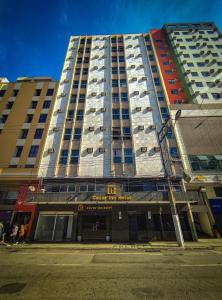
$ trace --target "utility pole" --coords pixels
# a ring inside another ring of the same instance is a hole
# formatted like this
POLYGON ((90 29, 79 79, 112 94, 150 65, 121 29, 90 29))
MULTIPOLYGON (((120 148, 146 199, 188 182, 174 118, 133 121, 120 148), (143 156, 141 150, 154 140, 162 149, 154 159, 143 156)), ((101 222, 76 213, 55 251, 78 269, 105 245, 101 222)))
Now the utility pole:
MULTIPOLYGON (((167 177, 168 189, 168 193, 171 211, 174 226, 178 245, 180 247, 184 247, 184 240, 180 222, 176 206, 176 201, 173 193, 170 175, 167 168, 164 163, 165 172, 167 177)), ((162 156, 164 155, 164 151, 162 147, 162 143, 166 136, 165 128, 169 125, 168 124, 171 120, 170 116, 169 116, 158 133, 157 134, 159 142, 159 144, 161 148, 162 156)), ((175 116, 175 122, 178 120, 181 114, 181 110, 178 110, 175 116)), ((170 165, 171 173, 172 173, 171 163, 170 161, 170 165)), ((164 161, 164 156, 163 159, 164 161)))

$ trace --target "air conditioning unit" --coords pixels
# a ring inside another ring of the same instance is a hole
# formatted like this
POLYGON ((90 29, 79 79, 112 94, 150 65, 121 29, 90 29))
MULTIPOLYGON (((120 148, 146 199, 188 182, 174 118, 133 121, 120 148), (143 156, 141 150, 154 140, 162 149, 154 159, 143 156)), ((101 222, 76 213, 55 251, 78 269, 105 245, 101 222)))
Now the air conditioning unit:
POLYGON ((133 58, 134 56, 135 55, 131 54, 127 57, 129 58, 133 58))
POLYGON ((91 126, 87 129, 90 131, 94 131, 94 127, 92 126, 91 126))
POLYGON ((147 147, 141 147, 140 150, 141 148, 141 152, 147 152, 147 147))
POLYGON ((105 127, 104 126, 100 126, 100 131, 105 131, 105 127))
POLYGON ((143 66, 142 64, 138 66, 138 69, 140 69, 144 68, 144 64, 143 66))
POLYGON ((87 148, 87 153, 93 153, 93 148, 87 148))
POLYGON ((136 107, 136 111, 139 112, 141 111, 141 107, 136 107))
POLYGON ((64 80, 60 83, 65 84, 69 82, 69 80, 67 79, 64 80))
POLYGON ((73 46, 72 46, 68 49, 71 51, 77 49, 73 46))
POLYGON ((159 146, 156 146, 153 148, 154 152, 158 153, 156 152, 160 152, 160 147, 159 146))
POLYGON ((106 80, 107 79, 103 78, 102 77, 101 82, 106 82, 106 80))
POLYGON ((127 45, 126 49, 127 47, 127 49, 132 48, 132 45, 130 44, 128 45, 127 45))
POLYGON ((95 46, 94 48, 95 50, 100 48, 98 47, 100 46, 95 46))
POLYGON ((101 92, 100 96, 101 95, 102 96, 106 96, 106 92, 101 92))
POLYGON ((92 81, 93 83, 97 82, 97 78, 93 78, 92 81))
POLYGON ((138 130, 142 131, 143 129, 144 131, 144 125, 138 125, 138 130))
POLYGON ((100 112, 105 112, 106 110, 105 106, 104 108, 103 106, 100 110, 102 111, 100 112))
POLYGON ((65 94, 64 92, 60 94, 60 97, 65 97, 66 96, 66 92, 65 94))
POLYGON ((149 91, 144 91, 143 94, 145 95, 149 95, 149 91))
POLYGON ((133 76, 132 81, 137 81, 137 79, 138 78, 134 77, 133 76))
POLYGON ((142 81, 146 81, 147 79, 147 77, 142 77, 141 79, 142 81))
POLYGON ((141 58, 142 56, 142 54, 138 54, 137 57, 137 58, 141 58))
POLYGON ((149 126, 150 131, 151 130, 155 130, 156 129, 156 125, 154 124, 153 124, 149 126))
POLYGON ((216 180, 220 182, 222 182, 222 175, 216 175, 216 180))
POLYGON ((152 107, 147 107, 147 111, 150 112, 152 111, 152 107))
POLYGON ((103 66, 102 65, 101 70, 105 70, 106 68, 107 67, 103 66))
POLYGON ((100 153, 104 153, 105 152, 105 148, 104 147, 100 147, 99 150, 100 153))
POLYGON ((58 132, 59 130, 59 128, 55 127, 53 128, 53 132, 58 132))
POLYGON ((96 55, 92 58, 94 59, 98 59, 99 57, 100 56, 96 55))
POLYGON ((139 91, 134 91, 133 95, 134 94, 135 95, 139 95, 139 91))
POLYGON ((131 65, 130 68, 133 69, 135 68, 135 65, 131 65))
POLYGON ((54 153, 54 148, 48 148, 48 152, 49 154, 54 153))
POLYGON ((96 92, 92 92, 91 95, 92 97, 96 97, 97 93, 96 95, 96 92))
POLYGON ((98 70, 98 66, 95 66, 91 69, 95 70, 98 70))
POLYGON ((68 67, 63 70, 64 73, 72 69, 70 68, 72 67, 68 67))
POLYGON ((134 49, 137 48, 141 47, 137 44, 137 45, 134 46, 134 49))
MULTIPOLYGON (((101 58, 101 59, 105 59, 106 57, 106 55, 102 55, 101 58)), ((105 49, 105 46, 102 48, 105 49)))
POLYGON ((57 113, 62 113, 62 109, 57 109, 57 113))
POLYGON ((210 69, 209 71, 212 75, 215 71, 214 69, 210 69))

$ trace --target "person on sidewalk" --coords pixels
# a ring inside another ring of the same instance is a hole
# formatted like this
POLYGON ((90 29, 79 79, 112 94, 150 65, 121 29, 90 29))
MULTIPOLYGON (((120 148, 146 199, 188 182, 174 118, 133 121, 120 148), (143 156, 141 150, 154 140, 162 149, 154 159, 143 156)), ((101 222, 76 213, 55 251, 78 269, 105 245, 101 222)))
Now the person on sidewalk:
POLYGON ((12 229, 12 232, 10 236, 11 238, 11 243, 16 244, 18 244, 18 240, 19 228, 17 224, 15 224, 12 229))
POLYGON ((25 225, 23 224, 20 225, 19 234, 19 238, 18 242, 20 243, 24 243, 25 237, 25 225))
POLYGON ((4 244, 4 226, 3 222, 0 222, 0 244, 4 244))

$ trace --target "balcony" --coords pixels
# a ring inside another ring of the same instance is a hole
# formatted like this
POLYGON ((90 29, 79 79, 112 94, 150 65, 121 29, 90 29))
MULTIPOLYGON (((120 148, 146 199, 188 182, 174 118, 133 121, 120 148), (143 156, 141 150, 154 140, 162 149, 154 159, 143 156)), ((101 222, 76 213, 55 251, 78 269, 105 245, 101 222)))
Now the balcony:
MULTIPOLYGON (((152 192, 127 192, 116 195, 105 195, 104 193, 84 192, 79 193, 63 192, 57 193, 59 192, 40 192, 28 193, 26 201, 27 203, 48 204, 76 204, 85 202, 103 203, 110 203, 117 204, 132 203, 136 204, 139 203, 143 204, 168 202, 168 196, 167 192, 159 192, 156 191, 152 192)), ((177 203, 195 202, 199 202, 199 197, 198 193, 192 191, 184 192, 178 191, 180 192, 173 192, 175 198, 177 203)))

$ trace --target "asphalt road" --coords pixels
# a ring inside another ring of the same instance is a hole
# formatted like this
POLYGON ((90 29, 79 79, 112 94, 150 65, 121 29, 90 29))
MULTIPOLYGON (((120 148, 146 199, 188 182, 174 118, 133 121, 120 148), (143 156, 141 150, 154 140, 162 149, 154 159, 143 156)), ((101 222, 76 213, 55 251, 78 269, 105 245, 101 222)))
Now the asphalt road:
POLYGON ((169 299, 174 300, 197 299, 222 299, 222 252, 213 250, 173 251, 166 251, 151 253, 147 253, 143 251, 128 252, 100 251, 76 251, 60 249, 21 249, 0 247, 0 299, 5 300, 30 299, 54 299, 58 300, 71 299, 128 299, 169 299))

